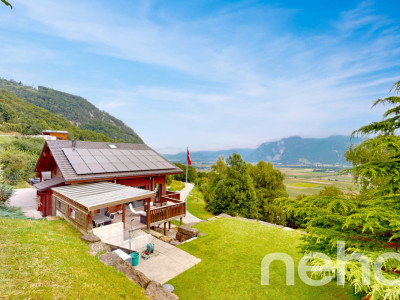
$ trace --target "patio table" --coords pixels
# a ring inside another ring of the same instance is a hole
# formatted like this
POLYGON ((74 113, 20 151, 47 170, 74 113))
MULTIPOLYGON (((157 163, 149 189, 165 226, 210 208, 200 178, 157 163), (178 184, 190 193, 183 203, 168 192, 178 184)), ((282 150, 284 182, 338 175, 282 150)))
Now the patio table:
POLYGON ((112 219, 104 215, 100 214, 97 214, 93 216, 92 220, 94 223, 95 227, 97 227, 111 224, 112 219))

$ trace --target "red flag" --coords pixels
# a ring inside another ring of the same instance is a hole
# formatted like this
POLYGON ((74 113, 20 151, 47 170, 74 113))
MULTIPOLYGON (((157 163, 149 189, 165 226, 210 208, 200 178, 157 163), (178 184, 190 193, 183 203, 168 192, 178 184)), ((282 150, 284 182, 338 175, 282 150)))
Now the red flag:
POLYGON ((187 161, 188 165, 191 165, 191 162, 188 147, 187 149, 187 161))

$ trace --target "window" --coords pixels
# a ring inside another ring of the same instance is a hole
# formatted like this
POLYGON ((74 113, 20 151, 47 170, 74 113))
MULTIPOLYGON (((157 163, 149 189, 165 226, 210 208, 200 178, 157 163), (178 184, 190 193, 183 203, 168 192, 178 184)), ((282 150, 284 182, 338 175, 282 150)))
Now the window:
POLYGON ((57 209, 61 211, 61 203, 58 199, 56 203, 57 209))
POLYGON ((107 145, 112 149, 116 149, 119 148, 115 145, 111 144, 107 145))
POLYGON ((75 210, 71 208, 70 209, 70 217, 73 219, 75 219, 75 210))

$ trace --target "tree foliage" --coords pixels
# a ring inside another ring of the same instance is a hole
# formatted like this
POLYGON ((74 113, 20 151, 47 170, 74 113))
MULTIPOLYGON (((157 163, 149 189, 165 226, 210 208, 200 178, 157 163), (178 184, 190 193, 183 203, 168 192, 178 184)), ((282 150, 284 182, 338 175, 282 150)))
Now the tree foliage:
POLYGON ((9 2, 5 0, 1 0, 3 4, 4 3, 7 7, 8 5, 12 10, 13 7, 9 2))
POLYGON ((35 175, 33 171, 44 144, 44 140, 39 138, 31 138, 27 137, 21 138, 15 138, 12 142, 3 146, 0 159, 3 167, 4 177, 5 182, 12 185, 16 185, 21 181, 27 181, 29 177, 34 177, 35 175))
POLYGON ((275 204, 274 199, 282 197, 288 197, 284 183, 285 175, 277 169, 274 169, 272 163, 263 161, 259 161, 256 165, 248 164, 247 165, 257 196, 261 206, 261 218, 265 221, 282 225, 286 225, 287 223, 288 214, 279 206, 275 204))
POLYGON ((207 208, 215 214, 226 213, 233 215, 238 215, 250 218, 259 218, 260 203, 258 199, 250 176, 247 167, 246 163, 239 155, 235 153, 228 158, 225 166, 219 162, 213 169, 218 170, 222 173, 216 173, 210 184, 209 193, 207 200, 207 208))
MULTIPOLYGON (((330 255, 335 262, 336 256, 336 243, 343 240, 346 244, 346 255, 361 252, 370 262, 374 262, 377 257, 386 252, 399 252, 400 244, 400 171, 399 163, 400 138, 395 134, 400 125, 400 97, 393 96, 382 100, 378 99, 373 106, 381 103, 395 106, 386 112, 382 121, 374 122, 355 131, 353 134, 374 135, 360 144, 351 146, 346 154, 346 159, 353 164, 351 171, 354 175, 356 182, 360 184, 362 188, 360 194, 350 194, 346 195, 334 189, 321 191, 320 195, 300 197, 295 200, 282 198, 278 200, 281 206, 289 212, 294 220, 309 233, 303 237, 305 242, 302 246, 303 252, 321 252, 330 255)), ((348 264, 345 270, 347 282, 354 286, 355 290, 373 299, 398 299, 400 294, 400 286, 385 286, 371 275, 371 285, 361 285, 363 272, 360 264, 353 261, 348 264)), ((387 279, 396 279, 400 270, 400 261, 388 259, 385 263, 382 270, 387 279)), ((396 82, 394 92, 399 92, 400 82, 396 82)))

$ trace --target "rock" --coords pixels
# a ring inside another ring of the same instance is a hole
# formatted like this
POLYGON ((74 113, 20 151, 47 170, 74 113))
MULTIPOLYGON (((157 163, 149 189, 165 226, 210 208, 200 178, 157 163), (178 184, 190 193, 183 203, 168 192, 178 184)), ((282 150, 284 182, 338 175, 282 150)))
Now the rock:
POLYGON ((110 246, 102 242, 97 242, 89 244, 90 254, 92 255, 96 255, 96 256, 100 254, 109 252, 111 251, 110 246))
POLYGON ((173 245, 176 246, 180 244, 180 242, 176 239, 174 239, 169 242, 172 246, 173 245))
POLYGON ((192 237, 182 233, 178 232, 176 236, 176 239, 181 242, 183 242, 192 238, 192 237))
POLYGON ((307 232, 301 230, 297 230, 298 233, 305 235, 307 235, 307 232))
POLYGON ((163 236, 159 239, 161 240, 168 243, 172 240, 172 238, 167 236, 163 236))
POLYGON ((178 228, 178 233, 179 233, 192 237, 197 237, 199 232, 199 230, 194 228, 192 228, 188 225, 183 225, 178 228))
POLYGON ((100 238, 95 235, 91 232, 89 233, 81 236, 81 239, 90 243, 100 242, 101 240, 100 238))
POLYGON ((170 299, 171 300, 178 300, 179 298, 178 296, 170 292, 163 287, 157 282, 153 281, 151 281, 148 285, 145 291, 146 295, 150 297, 151 299, 160 300, 170 299))
POLYGON ((100 261, 101 261, 106 265, 115 267, 125 261, 117 255, 117 254, 113 252, 109 252, 104 254, 103 254, 98 257, 100 261))
POLYGON ((120 262, 122 263, 117 263, 115 267, 117 270, 125 274, 129 280, 136 282, 140 287, 146 288, 150 282, 150 279, 145 275, 141 272, 135 269, 128 262, 124 261, 120 262))
POLYGON ((233 217, 227 214, 220 214, 219 217, 230 218, 231 218, 233 217))
POLYGON ((155 237, 160 239, 163 235, 163 234, 153 230, 150 230, 150 234, 154 236, 155 237))
POLYGON ((58 220, 61 218, 58 216, 46 216, 46 220, 49 221, 53 221, 58 220))
POLYGON ((207 234, 203 233, 199 233, 198 236, 205 236, 207 234))

